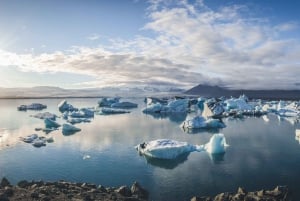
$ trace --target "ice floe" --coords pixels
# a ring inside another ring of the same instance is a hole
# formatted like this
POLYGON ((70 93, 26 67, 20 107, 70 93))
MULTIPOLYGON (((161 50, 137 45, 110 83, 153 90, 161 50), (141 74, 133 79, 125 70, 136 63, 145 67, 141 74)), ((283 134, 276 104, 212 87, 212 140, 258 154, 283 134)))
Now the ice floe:
POLYGON ((130 102, 119 102, 111 104, 111 107, 114 108, 124 108, 128 109, 130 108, 134 108, 138 107, 138 104, 130 102))
POLYGON ((46 143, 50 143, 54 142, 54 141, 53 137, 51 137, 47 138, 42 136, 43 137, 39 137, 37 134, 33 134, 25 137, 21 137, 21 140, 24 142, 32 144, 35 147, 39 147, 46 146, 46 143))
POLYGON ((29 105, 21 105, 16 108, 20 111, 33 110, 41 110, 47 108, 47 105, 46 105, 39 103, 33 103, 29 105))
POLYGON ((70 124, 63 124, 62 127, 62 133, 65 135, 70 135, 75 133, 79 131, 81 131, 81 129, 70 124))
POLYGON ((111 107, 112 104, 117 103, 118 103, 120 99, 119 97, 114 97, 116 98, 103 98, 98 101, 98 105, 101 107, 111 107))
POLYGON ((182 128, 191 129, 209 128, 222 128, 226 127, 225 124, 218 119, 206 118, 202 116, 198 116, 191 118, 192 117, 187 117, 187 118, 181 125, 182 128))
POLYGON ((31 116, 39 119, 45 119, 48 118, 46 119, 56 120, 57 115, 55 114, 53 114, 49 112, 46 112, 42 113, 38 113, 31 116))
POLYGON ((78 109, 74 107, 74 106, 70 104, 65 100, 61 101, 58 105, 58 108, 60 112, 71 111, 77 111, 78 109))
POLYGON ((48 118, 46 118, 44 119, 45 127, 48 128, 57 128, 61 126, 60 124, 53 120, 48 118))
POLYGON ((147 156, 147 157, 163 159, 175 159, 181 155, 184 154, 196 151, 206 151, 211 154, 218 154, 225 153, 225 150, 228 145, 227 145, 225 137, 223 134, 214 134, 210 139, 210 140, 207 144, 203 145, 192 145, 186 142, 181 142, 169 139, 160 139, 142 143, 136 146, 136 148, 140 154, 147 156))
POLYGON ((107 108, 105 107, 100 109, 100 113, 99 114, 107 115, 112 114, 119 114, 130 113, 130 111, 125 110, 121 109, 107 108))

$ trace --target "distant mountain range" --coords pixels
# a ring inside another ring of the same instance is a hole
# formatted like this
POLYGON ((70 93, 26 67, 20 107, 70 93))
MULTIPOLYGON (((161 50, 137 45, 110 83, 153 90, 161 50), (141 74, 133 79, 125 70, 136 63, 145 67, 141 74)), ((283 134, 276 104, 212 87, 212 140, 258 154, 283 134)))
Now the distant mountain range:
POLYGON ((111 87, 99 88, 77 89, 65 89, 57 87, 43 86, 37 86, 39 87, 25 88, 0 88, 0 98, 55 98, 88 97, 113 97, 117 96, 126 97, 138 97, 153 96, 174 95, 183 93, 184 91, 183 89, 171 87, 164 87, 158 88, 149 86, 139 87, 111 87))
POLYGON ((242 94, 244 94, 250 98, 259 99, 280 99, 293 100, 297 99, 300 100, 300 90, 245 90, 241 89, 235 90, 217 86, 212 86, 200 84, 199 85, 194 87, 190 89, 183 93, 190 95, 197 95, 207 97, 222 97, 220 96, 231 97, 229 96, 237 97, 241 95, 242 94))

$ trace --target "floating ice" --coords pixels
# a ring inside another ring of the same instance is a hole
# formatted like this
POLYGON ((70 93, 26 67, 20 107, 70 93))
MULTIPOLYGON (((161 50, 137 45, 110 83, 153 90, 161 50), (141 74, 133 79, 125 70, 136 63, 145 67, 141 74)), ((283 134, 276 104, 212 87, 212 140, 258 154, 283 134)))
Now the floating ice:
POLYGON ((37 134, 34 134, 21 138, 22 140, 23 141, 27 143, 32 143, 36 138, 37 140, 38 136, 37 134))
POLYGON ((38 113, 34 115, 31 116, 37 118, 41 119, 45 119, 48 118, 46 119, 56 120, 57 115, 53 114, 49 112, 46 112, 42 113, 38 113))
POLYGON ((46 118, 45 120, 44 118, 45 127, 48 128, 57 128, 61 126, 61 125, 53 120, 46 118))
POLYGON ((217 119, 210 119, 205 118, 202 116, 197 116, 191 119, 189 118, 187 118, 181 125, 182 128, 192 129, 207 128, 222 128, 226 127, 224 123, 217 119))
POLYGON ((101 108, 100 113, 101 114, 109 115, 110 114, 119 114, 130 113, 130 111, 120 109, 106 108, 101 108))
POLYGON ((163 106, 161 105, 163 104, 157 103, 149 105, 147 107, 143 109, 143 112, 146 113, 160 113, 162 109, 163 106))
POLYGON ((111 104, 111 107, 114 108, 135 108, 139 106, 135 103, 127 102, 119 102, 111 104))
POLYGON ((74 126, 70 124, 63 124, 62 129, 62 134, 65 135, 71 135, 79 131, 81 131, 81 129, 74 126))
POLYGON ((98 101, 98 105, 101 107, 111 107, 112 104, 117 103, 119 102, 120 98, 116 97, 118 98, 103 98, 98 101))
POLYGON ((207 144, 203 145, 193 145, 189 144, 186 142, 181 142, 173 140, 167 139, 160 139, 147 142, 145 142, 136 146, 136 148, 140 154, 147 156, 147 157, 163 159, 175 159, 181 155, 195 151, 204 151, 204 150, 211 154, 218 154, 225 153, 225 149, 228 145, 226 144, 226 140, 223 134, 214 134, 210 139, 210 140, 207 144))
POLYGON ((71 118, 67 120, 68 123, 75 124, 85 122, 85 123, 89 123, 92 121, 88 118, 71 118))
POLYGON ((237 109, 242 111, 249 110, 253 110, 253 106, 248 104, 245 100, 244 98, 240 98, 236 99, 234 98, 230 98, 232 99, 225 100, 224 102, 226 105, 226 110, 228 110, 228 111, 233 109, 237 109))
POLYGON ((207 152, 211 154, 218 154, 225 153, 225 149, 228 145, 227 146, 226 140, 224 136, 225 135, 220 133, 218 134, 214 134, 210 139, 210 140, 204 147, 207 152))
POLYGON ((71 111, 77 111, 78 109, 74 107, 65 100, 61 101, 58 105, 58 108, 60 112, 71 111))
POLYGON ((83 156, 83 160, 90 159, 92 157, 90 155, 86 154, 83 156))
POLYGON ((160 140, 156 140, 145 143, 140 144, 136 146, 136 147, 139 152, 140 153, 149 157, 165 159, 174 159, 179 156, 179 155, 197 150, 196 146, 188 144, 187 142, 179 142, 174 140, 166 139, 158 139, 160 140))
POLYGON ((20 111, 33 110, 41 110, 47 108, 47 106, 43 104, 39 103, 33 103, 29 105, 21 105, 16 108, 20 111))

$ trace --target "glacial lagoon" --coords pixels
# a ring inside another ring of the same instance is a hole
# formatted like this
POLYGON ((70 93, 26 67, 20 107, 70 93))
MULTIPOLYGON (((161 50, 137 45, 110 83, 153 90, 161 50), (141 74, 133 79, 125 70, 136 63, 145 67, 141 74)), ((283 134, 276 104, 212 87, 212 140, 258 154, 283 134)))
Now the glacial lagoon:
MULTIPOLYGON (((226 127, 218 130, 196 130, 192 132, 186 132, 179 126, 186 118, 187 114, 161 115, 142 114, 142 110, 146 105, 141 98, 127 100, 138 104, 137 108, 130 109, 130 113, 110 115, 95 115, 91 122, 75 124, 82 130, 71 135, 63 135, 61 128, 47 134, 42 131, 35 131, 35 128, 44 127, 44 121, 30 116, 42 112, 49 112, 60 115, 57 106, 63 99, 14 99, 0 100, 0 110, 2 114, 0 118, 0 177, 6 177, 14 184, 23 179, 53 181, 62 179, 77 182, 86 182, 110 186, 132 185, 133 181, 137 181, 150 192, 150 200, 189 200, 193 196, 215 195, 221 192, 229 191, 235 192, 240 185, 250 191, 262 189, 272 189, 277 185, 287 185, 291 191, 294 198, 300 197, 298 189, 300 185, 300 145, 295 136, 295 131, 300 128, 299 123, 280 118, 273 114, 260 117, 230 118, 223 118, 226 127), (229 145, 225 154, 213 155, 206 152, 194 152, 185 154, 174 160, 164 160, 144 157, 138 154, 135 146, 143 142, 159 139, 171 139, 197 145, 206 144, 215 132, 223 133, 229 145), (53 137, 55 141, 39 148, 34 147, 21 141, 19 137, 24 137, 34 133, 47 137, 53 137), (37 102, 47 105, 47 109, 40 111, 18 111, 17 106, 37 102)), ((77 107, 96 107, 98 99, 92 98, 88 99, 68 99, 68 102, 77 107)), ((65 121, 61 118, 57 118, 57 122, 61 123, 65 121)))

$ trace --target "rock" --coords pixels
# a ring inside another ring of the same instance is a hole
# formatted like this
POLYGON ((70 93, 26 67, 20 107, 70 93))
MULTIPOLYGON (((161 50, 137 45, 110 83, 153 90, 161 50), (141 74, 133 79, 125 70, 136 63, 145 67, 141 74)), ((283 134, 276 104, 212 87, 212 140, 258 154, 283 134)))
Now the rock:
POLYGON ((29 186, 30 185, 28 181, 24 180, 23 180, 19 182, 18 182, 17 186, 21 188, 25 188, 29 186))
POLYGON ((32 192, 31 195, 31 197, 36 199, 39 198, 39 193, 36 192, 32 192))
POLYGON ((9 201, 9 199, 5 193, 1 194, 0 195, 0 201, 9 201))
POLYGON ((10 186, 10 182, 4 177, 3 177, 0 184, 0 188, 3 188, 7 186, 10 186))
POLYGON ((126 186, 122 186, 116 190, 114 191, 124 196, 131 196, 131 190, 126 186))
POLYGON ((103 192, 107 192, 106 188, 104 186, 100 185, 99 184, 98 189, 99 191, 103 192))
POLYGON ((243 195, 247 194, 247 192, 244 188, 240 187, 239 186, 237 193, 239 194, 243 194, 243 195))
POLYGON ((199 197, 195 196, 190 200, 193 201, 212 201, 210 197, 199 197))
POLYGON ((149 193, 143 188, 142 188, 138 182, 134 182, 134 183, 131 188, 131 191, 132 195, 136 195, 139 198, 147 199, 149 195, 149 193))
POLYGON ((230 193, 226 192, 225 193, 221 193, 217 195, 214 199, 214 201, 230 201, 232 197, 232 195, 230 193))

